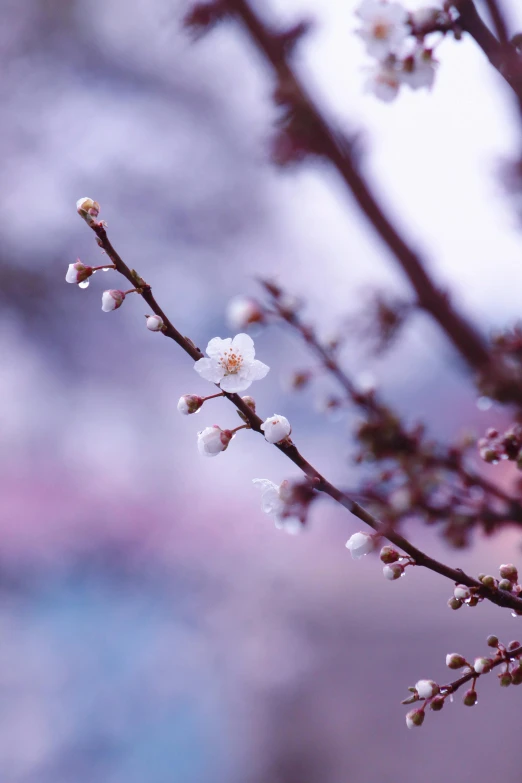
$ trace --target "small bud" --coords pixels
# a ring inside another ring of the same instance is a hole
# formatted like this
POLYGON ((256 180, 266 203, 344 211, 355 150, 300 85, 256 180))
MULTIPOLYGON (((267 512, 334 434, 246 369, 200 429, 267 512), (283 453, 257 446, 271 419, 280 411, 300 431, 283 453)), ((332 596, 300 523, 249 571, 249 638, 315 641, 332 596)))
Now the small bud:
POLYGON ((271 417, 267 418, 261 426, 261 430, 264 432, 265 438, 269 443, 274 444, 279 443, 289 436, 291 432, 291 426, 288 420, 284 416, 274 415, 271 417))
POLYGON ((93 224, 100 211, 100 205, 95 201, 85 197, 78 200, 76 203, 77 212, 89 225, 93 224))
POLYGON ((362 531, 360 532, 354 533, 346 543, 346 547, 351 553, 352 559, 359 559, 373 551, 375 545, 373 536, 362 531))
POLYGON ((469 599, 471 595, 469 588, 463 585, 457 585, 454 590, 454 597, 461 601, 465 601, 469 599))
POLYGON ((498 675, 499 681, 499 683, 501 687, 507 687, 511 685, 512 683, 512 676, 509 671, 507 671, 498 675))
POLYGON ((443 708, 445 701, 444 697, 442 696, 436 696, 430 703, 430 708, 434 711, 439 711, 443 708))
POLYGON ((462 601, 452 596, 448 601, 447 603, 448 607, 454 610, 460 609, 462 607, 463 603, 462 601))
POLYGON ((163 331, 165 327, 164 321, 160 316, 154 315, 146 315, 146 326, 149 330, 154 332, 163 331))
POLYGON ((399 578, 403 575, 404 571, 404 566, 399 563, 393 563, 384 566, 383 571, 384 576, 389 580, 393 581, 399 578))
POLYGON ((479 657, 475 659, 473 666, 474 669, 477 674, 481 674, 488 673, 491 669, 493 663, 491 659, 482 657, 479 657))
POLYGON ((511 640, 507 646, 507 650, 511 652, 521 646, 521 643, 517 640, 513 640, 512 642, 511 640))
POLYGON ((440 689, 437 683, 431 680, 420 680, 415 684, 415 689, 421 699, 429 699, 438 694, 440 689))
POLYGON ((256 411, 256 404, 254 398, 248 395, 242 397, 243 402, 251 409, 254 414, 256 411))
POLYGON ((389 546, 384 546, 381 550, 380 555, 380 559, 383 563, 388 564, 394 563, 399 560, 400 556, 398 552, 393 547, 389 546))
POLYGON ((488 646, 494 648, 498 648, 499 642, 499 638, 494 635, 489 635, 487 638, 486 642, 488 646))
POLYGON ((184 415, 188 415, 192 414, 196 412, 200 409, 204 402, 203 398, 196 395, 187 394, 182 396, 179 400, 177 405, 177 409, 180 413, 184 415))
POLYGON ((504 564, 499 567, 499 572, 501 579, 510 581, 511 583, 516 584, 518 581, 518 572, 516 567, 512 564, 504 564))
POLYGON ((264 320, 264 312, 260 304, 254 299, 242 296, 238 296, 231 300, 227 307, 226 316, 227 322, 231 329, 240 331, 255 323, 262 323, 264 320))
POLYGON ((491 589, 495 589, 497 587, 498 583, 498 582, 493 576, 489 575, 484 575, 480 581, 481 581, 484 586, 491 589))
POLYGON ((464 705, 469 706, 474 706, 477 701, 477 694, 475 690, 471 689, 464 694, 463 701, 464 705))
POLYGON ((67 283, 80 284, 87 280, 93 273, 92 267, 84 265, 79 259, 75 263, 69 264, 65 279, 67 283))
POLYGON ((513 587, 513 583, 510 580, 506 579, 501 579, 498 584, 498 589, 506 591, 511 592, 513 587))
POLYGON ((479 596, 477 595, 471 595, 471 596, 467 602, 467 606, 469 607, 473 607, 477 606, 480 600, 479 596))
POLYGON ((102 297, 102 310, 105 312, 109 312, 119 308, 122 304, 125 298, 125 292, 118 290, 114 289, 112 290, 108 290, 103 292, 102 297))
POLYGON ((511 681, 513 685, 518 685, 522 684, 522 665, 519 664, 517 667, 512 670, 511 675, 511 681))
POLYGON ((466 659, 462 655, 455 653, 447 654, 446 659, 446 666, 449 668, 454 670, 459 669, 467 665, 466 659))
POLYGON ((231 430, 222 430, 217 424, 204 429, 198 433, 198 449, 201 454, 207 456, 215 456, 221 452, 226 450, 233 436, 231 430))
POLYGON ((425 715, 424 710, 420 709, 416 709, 411 711, 407 713, 406 718, 406 724, 408 728, 418 727, 422 725, 425 715))

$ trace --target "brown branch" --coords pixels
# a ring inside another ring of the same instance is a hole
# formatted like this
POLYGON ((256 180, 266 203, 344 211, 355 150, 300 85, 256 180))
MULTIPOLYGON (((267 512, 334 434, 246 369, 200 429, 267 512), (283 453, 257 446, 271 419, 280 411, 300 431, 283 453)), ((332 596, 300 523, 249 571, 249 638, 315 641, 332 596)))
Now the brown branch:
MULTIPOLYGON (((246 0, 227 0, 227 8, 242 21, 253 42, 263 54, 273 69, 279 84, 284 86, 284 92, 309 118, 319 148, 335 167, 361 209, 396 259, 416 292, 418 305, 432 315, 471 368, 483 372, 490 370, 491 358, 487 345, 480 333, 456 310, 446 295, 432 279, 418 253, 413 250, 396 228, 365 177, 361 174, 349 143, 327 123, 290 64, 285 48, 281 46, 279 38, 261 20, 246 0)), ((522 402, 522 392, 512 391, 518 402, 522 402)))
MULTIPOLYGON (((509 608, 522 614, 522 599, 506 591, 486 587, 480 582, 457 568, 452 568, 430 557, 413 545, 401 535, 386 530, 386 537, 414 560, 416 565, 426 568, 447 578, 454 582, 475 588, 478 595, 501 607, 509 608)), ((137 290, 152 311, 163 320, 165 327, 163 334, 173 340, 195 361, 202 358, 203 354, 189 338, 183 336, 173 325, 155 299, 150 286, 136 272, 128 267, 109 241, 104 223, 90 220, 89 224, 96 235, 98 244, 107 255, 116 268, 137 290)), ((351 498, 332 484, 303 457, 295 445, 291 443, 274 445, 291 460, 313 483, 315 489, 329 496, 378 533, 382 533, 385 529, 382 523, 351 498)), ((241 412, 252 430, 262 434, 261 427, 263 420, 255 414, 239 395, 224 392, 224 396, 241 412)))
POLYGON ((509 37, 506 23, 503 12, 497 0, 485 0, 486 5, 490 14, 496 36, 501 44, 504 45, 508 43, 509 37))

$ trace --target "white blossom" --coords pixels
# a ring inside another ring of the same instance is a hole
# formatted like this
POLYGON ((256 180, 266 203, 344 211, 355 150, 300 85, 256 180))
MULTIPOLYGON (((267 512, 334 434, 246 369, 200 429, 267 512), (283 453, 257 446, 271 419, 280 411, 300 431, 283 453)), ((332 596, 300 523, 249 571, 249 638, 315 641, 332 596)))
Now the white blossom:
POLYGON ((264 318, 264 313, 259 303, 255 300, 251 298, 243 296, 237 296, 230 301, 227 307, 226 314, 226 318, 227 322, 232 329, 244 329, 252 324, 262 322, 264 318))
POLYGON ((385 565, 383 568, 383 575, 389 580, 395 580, 399 578, 403 575, 404 571, 404 567, 399 563, 395 562, 395 563, 385 565))
POLYGON ((146 327, 151 331, 157 332, 158 331, 162 331, 164 324, 163 320, 160 316, 154 315, 147 315, 146 318, 146 327))
POLYGON ((376 65, 368 69, 368 75, 365 84, 365 90, 384 102, 392 102, 397 96, 400 88, 401 80, 398 71, 392 67, 382 63, 377 63, 376 65))
POLYGON ((492 661, 488 658, 480 657, 475 659, 473 666, 474 671, 478 674, 481 674, 489 672, 492 666, 492 661))
POLYGON ((84 282, 91 276, 93 272, 92 267, 84 265, 79 259, 75 263, 69 264, 65 279, 67 283, 78 284, 84 282))
POLYGON ((255 359, 255 350, 252 338, 246 334, 239 334, 232 338, 222 339, 218 337, 214 338, 208 343, 206 351, 208 358, 202 358, 195 363, 195 369, 203 378, 219 385, 223 391, 234 393, 247 389, 253 381, 264 378, 270 369, 267 365, 255 359))
POLYGON ((427 699, 431 698, 439 693, 439 687, 434 681, 430 680, 420 680, 415 684, 415 689, 421 699, 427 699))
POLYGON ((360 532, 354 533, 346 543, 346 548, 350 550, 353 559, 359 559, 371 552, 374 548, 374 540, 373 536, 361 531, 360 532))
POLYGON ((411 31, 408 21, 408 13, 401 4, 384 0, 363 0, 356 12, 362 23, 362 27, 356 31, 365 43, 368 54, 380 60, 384 60, 387 56, 397 51, 411 31))
POLYGON ((197 440, 199 452, 203 455, 208 456, 215 456, 227 448, 232 438, 232 434, 230 430, 222 430, 217 424, 204 429, 198 433, 198 440, 197 440))
POLYGON ((430 89, 433 85, 435 77, 435 68, 438 62, 433 58, 431 50, 420 48, 410 57, 405 58, 402 64, 402 68, 399 73, 400 81, 413 89, 425 88, 430 89))
POLYGON ((471 593, 468 587, 464 585, 457 585, 454 589, 454 597, 461 601, 465 601, 469 599, 471 595, 471 593))
POLYGON ((203 404, 204 400, 200 396, 187 394, 180 397, 177 406, 177 411, 184 415, 188 415, 192 414, 196 412, 200 409, 203 404))
POLYGON ((109 312, 113 310, 118 309, 122 304, 125 298, 125 293, 122 291, 114 289, 103 291, 102 298, 102 310, 105 312, 109 312))
POLYGON ((284 516, 285 506, 285 498, 288 482, 284 480, 279 486, 267 479, 253 479, 253 484, 260 488, 262 492, 262 511, 268 515, 273 517, 276 528, 284 530, 288 533, 294 535, 302 532, 302 525, 298 519, 284 516))
POLYGON ((290 435, 291 431, 291 425, 286 417, 274 414, 273 416, 266 419, 260 428, 264 433, 265 438, 269 443, 274 444, 279 443, 290 435))

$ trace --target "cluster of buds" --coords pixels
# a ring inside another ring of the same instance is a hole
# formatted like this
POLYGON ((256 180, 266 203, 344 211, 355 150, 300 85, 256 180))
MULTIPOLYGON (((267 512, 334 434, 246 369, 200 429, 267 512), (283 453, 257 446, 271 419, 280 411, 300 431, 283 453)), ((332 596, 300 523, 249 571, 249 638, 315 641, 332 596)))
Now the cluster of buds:
POLYGON ((444 34, 455 27, 449 12, 435 8, 422 8, 410 14, 400 3, 383 0, 363 0, 356 12, 361 22, 361 26, 356 32, 363 39, 368 54, 376 59, 370 70, 366 85, 367 89, 382 101, 389 102, 395 99, 402 86, 408 86, 412 89, 431 88, 434 82, 436 62, 433 56, 433 49, 426 45, 425 38, 430 34, 436 32, 444 34))
POLYGON ((468 683, 472 685, 464 692, 462 701, 465 706, 473 706, 477 704, 476 682, 481 676, 489 673, 495 668, 501 668, 498 677, 500 686, 505 687, 522 684, 522 644, 515 639, 504 646, 494 634, 487 637, 487 646, 496 652, 488 656, 474 658, 473 663, 468 662, 465 657, 458 653, 449 653, 446 657, 446 666, 451 670, 462 670, 462 675, 455 681, 447 685, 440 685, 432 680, 419 680, 414 687, 409 687, 410 695, 401 703, 410 704, 420 701, 424 702, 422 706, 411 711, 406 716, 406 723, 409 728, 417 727, 422 725, 427 707, 434 711, 441 711, 448 696, 452 701, 452 694, 468 683))
MULTIPOLYGON (((506 591, 518 596, 522 593, 522 587, 518 582, 518 572, 516 567, 512 564, 502 564, 499 568, 499 578, 486 574, 479 574, 478 579, 484 587, 490 590, 501 590, 506 591)), ((471 607, 475 606, 483 600, 480 587, 469 587, 465 585, 456 584, 453 595, 448 601, 449 608, 456 610, 460 608, 465 604, 471 607)))
MULTIPOLYGON (((383 564, 383 574, 385 578, 391 581, 397 580, 404 575, 407 566, 415 565, 415 561, 409 556, 401 555, 393 546, 385 545, 380 552, 380 559, 383 564)), ((360 531, 351 536, 348 540, 345 545, 350 552, 353 559, 359 559, 375 550, 378 539, 378 534, 370 534, 360 531)))
POLYGON ((516 462, 518 468, 522 469, 522 424, 514 424, 509 429, 502 433, 492 427, 486 431, 485 436, 478 441, 479 456, 485 461, 492 464, 497 464, 502 460, 508 460, 516 462))

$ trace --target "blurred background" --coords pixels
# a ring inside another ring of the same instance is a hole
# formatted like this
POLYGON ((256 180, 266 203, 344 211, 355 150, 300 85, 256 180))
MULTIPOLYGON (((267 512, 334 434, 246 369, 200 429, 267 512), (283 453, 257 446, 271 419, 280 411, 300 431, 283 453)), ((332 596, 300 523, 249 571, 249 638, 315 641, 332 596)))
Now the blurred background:
MULTIPOLYGON (((75 213, 75 201, 84 195, 99 200, 111 240, 124 259, 148 280, 176 326, 203 348, 212 336, 227 336, 226 305, 237 293, 257 294, 256 276, 271 276, 306 302, 306 314, 326 337, 356 312, 364 292, 376 286, 401 296, 408 286, 328 166, 311 162, 292 170, 277 169, 266 160, 274 113, 270 73, 237 25, 226 22, 197 44, 180 24, 189 4, 176 0, 90 0, 3 0, 0 36, 1 91, 0 152, 2 174, 0 248, 0 782, 7 783, 380 783, 456 780, 520 781, 519 691, 499 691, 495 676, 482 682, 476 710, 456 703, 428 719, 422 731, 406 731, 400 700, 420 676, 445 681, 445 653, 483 654, 488 632, 508 641, 521 633, 509 612, 482 605, 473 611, 450 612, 445 605, 452 586, 430 573, 416 572, 393 584, 384 581, 376 558, 353 563, 343 543, 361 524, 326 500, 314 505, 307 534, 289 537, 264 516, 252 478, 280 480, 296 475, 291 464, 254 434, 242 433, 218 460, 205 460, 196 451, 196 431, 208 425, 235 426, 234 410, 217 400, 208 403, 196 417, 179 417, 175 406, 181 393, 210 393, 180 350, 144 328, 144 303, 132 296, 117 313, 101 313, 101 291, 122 284, 112 272, 95 275, 87 291, 65 284, 66 267, 78 257, 90 266, 103 263, 92 233, 75 213)), ((497 172, 517 152, 519 133, 511 97, 472 40, 441 42, 436 86, 431 94, 406 92, 390 107, 363 93, 365 53, 353 30, 356 0, 259 0, 256 7, 280 23, 311 16, 317 24, 298 50, 298 67, 327 114, 350 131, 359 131, 371 174, 385 203, 461 307, 485 332, 519 319, 522 276, 520 228, 497 172)), ((358 378, 375 378, 383 395, 413 421, 424 420, 439 439, 509 421, 498 408, 478 409, 472 380, 433 324, 420 314, 409 321, 400 340, 385 357, 375 358, 356 333, 345 349, 346 367, 358 378)), ((272 326, 255 334, 258 357, 273 368, 266 380, 252 388, 261 415, 287 414, 302 452, 334 482, 356 485, 349 430, 355 414, 327 417, 321 407, 330 386, 325 379, 298 396, 289 388, 288 377, 310 361, 293 337, 272 326)), ((500 562, 520 561, 520 534, 513 530, 486 541, 477 536, 472 550, 454 552, 431 530, 409 530, 411 537, 436 556, 470 571, 494 572, 500 562)), ((505 2, 514 32, 522 26, 522 9, 505 2)), ((513 467, 483 468, 509 486, 513 467)))

